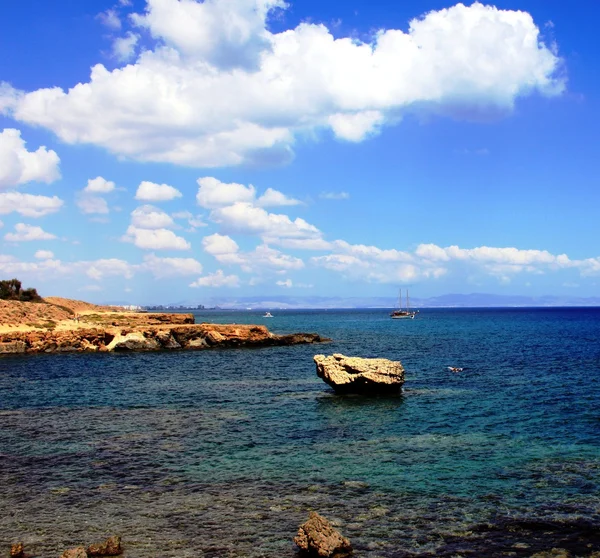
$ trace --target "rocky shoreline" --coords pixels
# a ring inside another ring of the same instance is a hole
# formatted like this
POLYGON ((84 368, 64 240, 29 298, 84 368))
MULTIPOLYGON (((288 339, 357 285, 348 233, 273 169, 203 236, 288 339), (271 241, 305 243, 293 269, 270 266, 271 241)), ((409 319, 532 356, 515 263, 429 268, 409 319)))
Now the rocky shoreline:
POLYGON ((0 334, 0 354, 87 352, 139 351, 194 349, 198 350, 222 347, 250 347, 283 346, 323 342, 328 340, 315 333, 299 333, 284 335, 273 334, 265 326, 257 325, 180 323, 175 325, 152 325, 79 327, 75 329, 37 330, 24 331, 20 330, 11 331, 0 334))

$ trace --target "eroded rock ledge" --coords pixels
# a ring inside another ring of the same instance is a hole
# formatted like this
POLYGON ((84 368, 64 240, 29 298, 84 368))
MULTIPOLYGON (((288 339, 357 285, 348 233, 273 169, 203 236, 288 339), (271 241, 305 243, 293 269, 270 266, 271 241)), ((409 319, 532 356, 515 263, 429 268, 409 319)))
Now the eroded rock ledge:
POLYGON ((328 340, 315 333, 300 333, 285 335, 277 335, 270 332, 266 327, 261 325, 213 324, 188 324, 174 325, 152 325, 129 327, 82 327, 70 330, 30 331, 13 331, 0 334, 0 353, 33 353, 119 351, 142 350, 140 351, 190 349, 204 349, 220 347, 245 347, 280 346, 320 342, 328 340))

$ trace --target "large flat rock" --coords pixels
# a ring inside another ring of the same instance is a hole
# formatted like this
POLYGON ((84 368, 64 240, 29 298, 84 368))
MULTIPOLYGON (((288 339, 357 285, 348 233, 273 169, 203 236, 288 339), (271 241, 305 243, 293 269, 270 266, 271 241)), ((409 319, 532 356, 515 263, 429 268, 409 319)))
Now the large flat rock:
POLYGON ((404 381, 404 370, 401 363, 382 358, 370 358, 350 357, 340 354, 334 354, 330 356, 315 355, 314 359, 317 369, 317 375, 321 378, 337 392, 344 393, 381 393, 396 394, 401 392, 404 381))

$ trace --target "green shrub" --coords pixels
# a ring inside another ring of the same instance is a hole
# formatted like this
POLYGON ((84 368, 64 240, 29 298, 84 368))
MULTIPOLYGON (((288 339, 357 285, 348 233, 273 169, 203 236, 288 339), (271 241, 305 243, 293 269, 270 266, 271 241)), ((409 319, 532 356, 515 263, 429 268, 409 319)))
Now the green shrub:
POLYGON ((43 300, 34 288, 22 289, 22 284, 17 278, 7 280, 0 280, 0 299, 5 300, 15 300, 31 302, 43 302, 43 300))

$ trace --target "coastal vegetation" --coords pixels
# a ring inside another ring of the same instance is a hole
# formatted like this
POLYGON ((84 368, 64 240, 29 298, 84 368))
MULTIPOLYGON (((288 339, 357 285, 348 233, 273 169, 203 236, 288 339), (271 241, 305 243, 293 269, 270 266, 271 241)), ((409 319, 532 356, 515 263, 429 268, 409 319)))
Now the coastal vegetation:
POLYGON ((25 302, 34 302, 39 303, 44 302, 43 298, 38 294, 36 288, 31 288, 23 289, 21 281, 15 278, 8 280, 0 280, 0 300, 13 300, 25 302))

